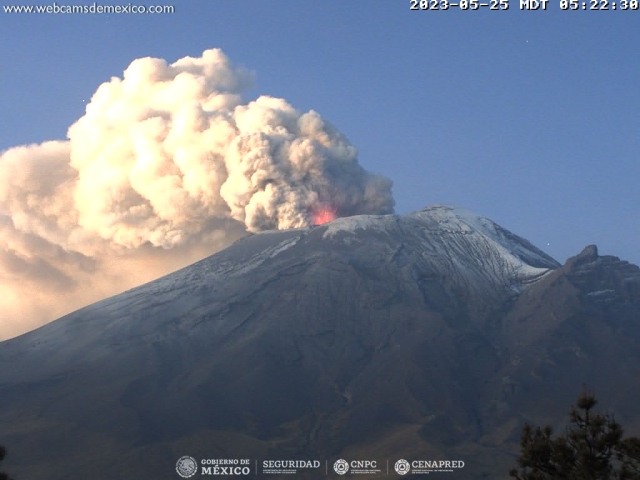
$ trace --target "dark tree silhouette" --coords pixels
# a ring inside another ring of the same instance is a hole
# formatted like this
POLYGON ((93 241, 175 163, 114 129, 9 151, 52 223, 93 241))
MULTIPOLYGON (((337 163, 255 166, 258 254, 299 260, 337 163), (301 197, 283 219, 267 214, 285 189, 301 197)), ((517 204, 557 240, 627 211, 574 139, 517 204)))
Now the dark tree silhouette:
POLYGON ((521 435, 521 452, 518 462, 518 468, 510 470, 510 476, 518 480, 640 480, 640 439, 633 437, 623 439, 623 428, 609 415, 596 413, 591 410, 598 403, 592 393, 583 392, 570 412, 570 423, 565 435, 554 437, 551 426, 540 428, 526 424, 521 435))
MULTIPOLYGON (((0 447, 0 462, 4 459, 6 455, 6 451, 5 447, 1 446, 0 447)), ((0 472, 0 480, 11 480, 11 479, 6 473, 0 472)))

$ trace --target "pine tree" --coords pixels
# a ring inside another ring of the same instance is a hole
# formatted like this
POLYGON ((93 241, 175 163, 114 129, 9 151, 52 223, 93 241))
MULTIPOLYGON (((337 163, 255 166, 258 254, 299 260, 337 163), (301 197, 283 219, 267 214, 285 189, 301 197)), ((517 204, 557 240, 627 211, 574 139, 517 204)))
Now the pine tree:
MULTIPOLYGON (((4 459, 6 455, 6 451, 5 447, 1 446, 0 447, 0 462, 4 459)), ((0 480, 11 480, 11 479, 6 473, 0 472, 0 480)))
POLYGON ((517 463, 519 468, 510 470, 510 476, 518 480, 640 480, 640 439, 633 437, 623 439, 623 429, 610 415, 594 413, 593 409, 598 402, 592 394, 583 391, 570 413, 570 423, 565 435, 554 436, 550 425, 543 428, 525 425, 521 438, 521 453, 517 463))

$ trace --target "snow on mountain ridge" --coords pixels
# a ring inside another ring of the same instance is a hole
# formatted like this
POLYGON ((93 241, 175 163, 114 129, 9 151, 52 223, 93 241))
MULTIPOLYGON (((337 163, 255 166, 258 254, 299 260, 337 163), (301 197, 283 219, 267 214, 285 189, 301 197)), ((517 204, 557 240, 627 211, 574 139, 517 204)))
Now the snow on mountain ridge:
POLYGON ((478 235, 489 241, 493 242, 502 253, 506 262, 510 264, 514 269, 529 270, 527 274, 539 274, 543 271, 560 266, 555 260, 528 242, 498 225, 494 222, 465 208, 437 204, 404 216, 392 215, 363 215, 339 218, 325 225, 326 229, 322 238, 332 238, 340 232, 354 233, 358 230, 374 229, 381 230, 394 227, 397 221, 416 219, 427 227, 431 234, 470 235, 478 235))
POLYGON ((524 239, 505 229, 488 218, 478 215, 465 208, 446 205, 432 205, 413 215, 422 216, 428 215, 429 218, 437 220, 440 227, 452 233, 470 233, 474 231, 492 240, 518 259, 534 267, 543 268, 556 268, 561 265, 554 259, 524 239))
POLYGON ((448 298, 456 292, 475 298, 500 300, 521 291, 525 286, 541 278, 557 266, 555 261, 526 241, 487 219, 465 210, 446 206, 434 206, 418 212, 404 215, 356 216, 338 219, 325 225, 292 230, 271 231, 247 236, 225 249, 192 265, 111 298, 103 300, 67 316, 66 320, 47 325, 37 337, 62 338, 78 328, 88 328, 89 323, 98 321, 105 324, 99 331, 106 335, 119 329, 141 337, 154 330, 162 318, 181 318, 183 327, 204 309, 213 317, 224 316, 230 305, 243 305, 267 285, 301 272, 314 288, 324 288, 333 282, 332 276, 339 272, 363 275, 373 284, 409 285, 421 292, 428 302, 440 298, 448 298), (380 275, 371 277, 372 272, 384 272, 380 275))
POLYGON ((341 217, 336 219, 324 225, 327 228, 323 235, 323 238, 330 238, 341 232, 347 232, 354 233, 356 230, 361 229, 365 230, 371 228, 381 229, 383 227, 385 219, 390 218, 395 218, 395 215, 355 215, 357 216, 341 217))
POLYGON ((414 265, 423 264, 425 268, 456 279, 464 284, 475 285, 480 290, 506 287, 517 294, 524 285, 538 280, 557 267, 559 263, 524 239, 514 234, 488 219, 463 208, 444 205, 433 205, 419 211, 404 215, 360 216, 341 218, 324 225, 323 239, 349 244, 358 239, 369 243, 381 234, 390 237, 392 244, 399 243, 409 252, 405 261, 414 265))
POLYGON ((227 283, 233 278, 239 278, 262 266, 265 261, 274 259, 300 243, 302 239, 318 229, 319 239, 325 242, 351 243, 350 238, 360 238, 366 242, 374 241, 372 235, 385 234, 393 239, 393 244, 399 243, 407 246, 410 253, 407 262, 427 262, 443 272, 453 265, 455 270, 469 276, 482 277, 494 284, 527 283, 540 277, 556 266, 556 262, 525 240, 520 238, 491 221, 463 208, 440 205, 435 205, 407 215, 363 215, 339 218, 324 225, 298 229, 268 231, 248 236, 226 249, 185 269, 147 284, 146 290, 153 290, 155 295, 159 295, 176 287, 197 284, 208 278, 217 282, 227 283))

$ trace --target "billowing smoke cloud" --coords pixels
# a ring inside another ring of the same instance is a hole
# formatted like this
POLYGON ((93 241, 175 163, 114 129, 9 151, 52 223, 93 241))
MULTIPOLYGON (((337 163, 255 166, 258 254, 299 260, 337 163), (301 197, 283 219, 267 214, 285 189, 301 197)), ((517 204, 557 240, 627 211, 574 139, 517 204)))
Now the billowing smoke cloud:
POLYGON ((313 111, 299 113, 283 99, 263 96, 246 104, 240 95, 253 81, 252 73, 233 65, 221 51, 214 48, 198 58, 186 57, 170 64, 161 59, 145 58, 133 61, 122 76, 101 85, 88 103, 85 115, 68 129, 68 140, 12 148, 0 154, 0 290, 4 302, 0 308, 0 339, 21 333, 79 307, 179 268, 223 247, 248 232, 303 227, 313 223, 313 213, 323 204, 340 216, 368 213, 392 213, 391 180, 368 173, 358 163, 356 149, 334 128, 313 111))

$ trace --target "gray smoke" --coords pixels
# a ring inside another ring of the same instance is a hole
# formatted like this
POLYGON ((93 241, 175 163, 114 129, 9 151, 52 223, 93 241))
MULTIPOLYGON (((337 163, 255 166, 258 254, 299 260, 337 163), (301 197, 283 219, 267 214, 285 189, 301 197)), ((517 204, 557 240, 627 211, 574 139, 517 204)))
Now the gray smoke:
POLYGON ((300 113, 283 99, 264 96, 245 104, 240 93, 253 83, 253 74, 232 64, 220 50, 211 49, 198 58, 186 57, 170 64, 160 58, 135 59, 120 78, 114 77, 99 87, 86 107, 86 113, 68 129, 68 140, 12 148, 0 154, 0 291, 6 300, 0 308, 0 338, 23 332, 73 309, 174 270, 224 247, 247 232, 310 226, 315 209, 327 203, 339 215, 392 213, 391 180, 367 172, 358 163, 356 149, 315 111, 300 113))

